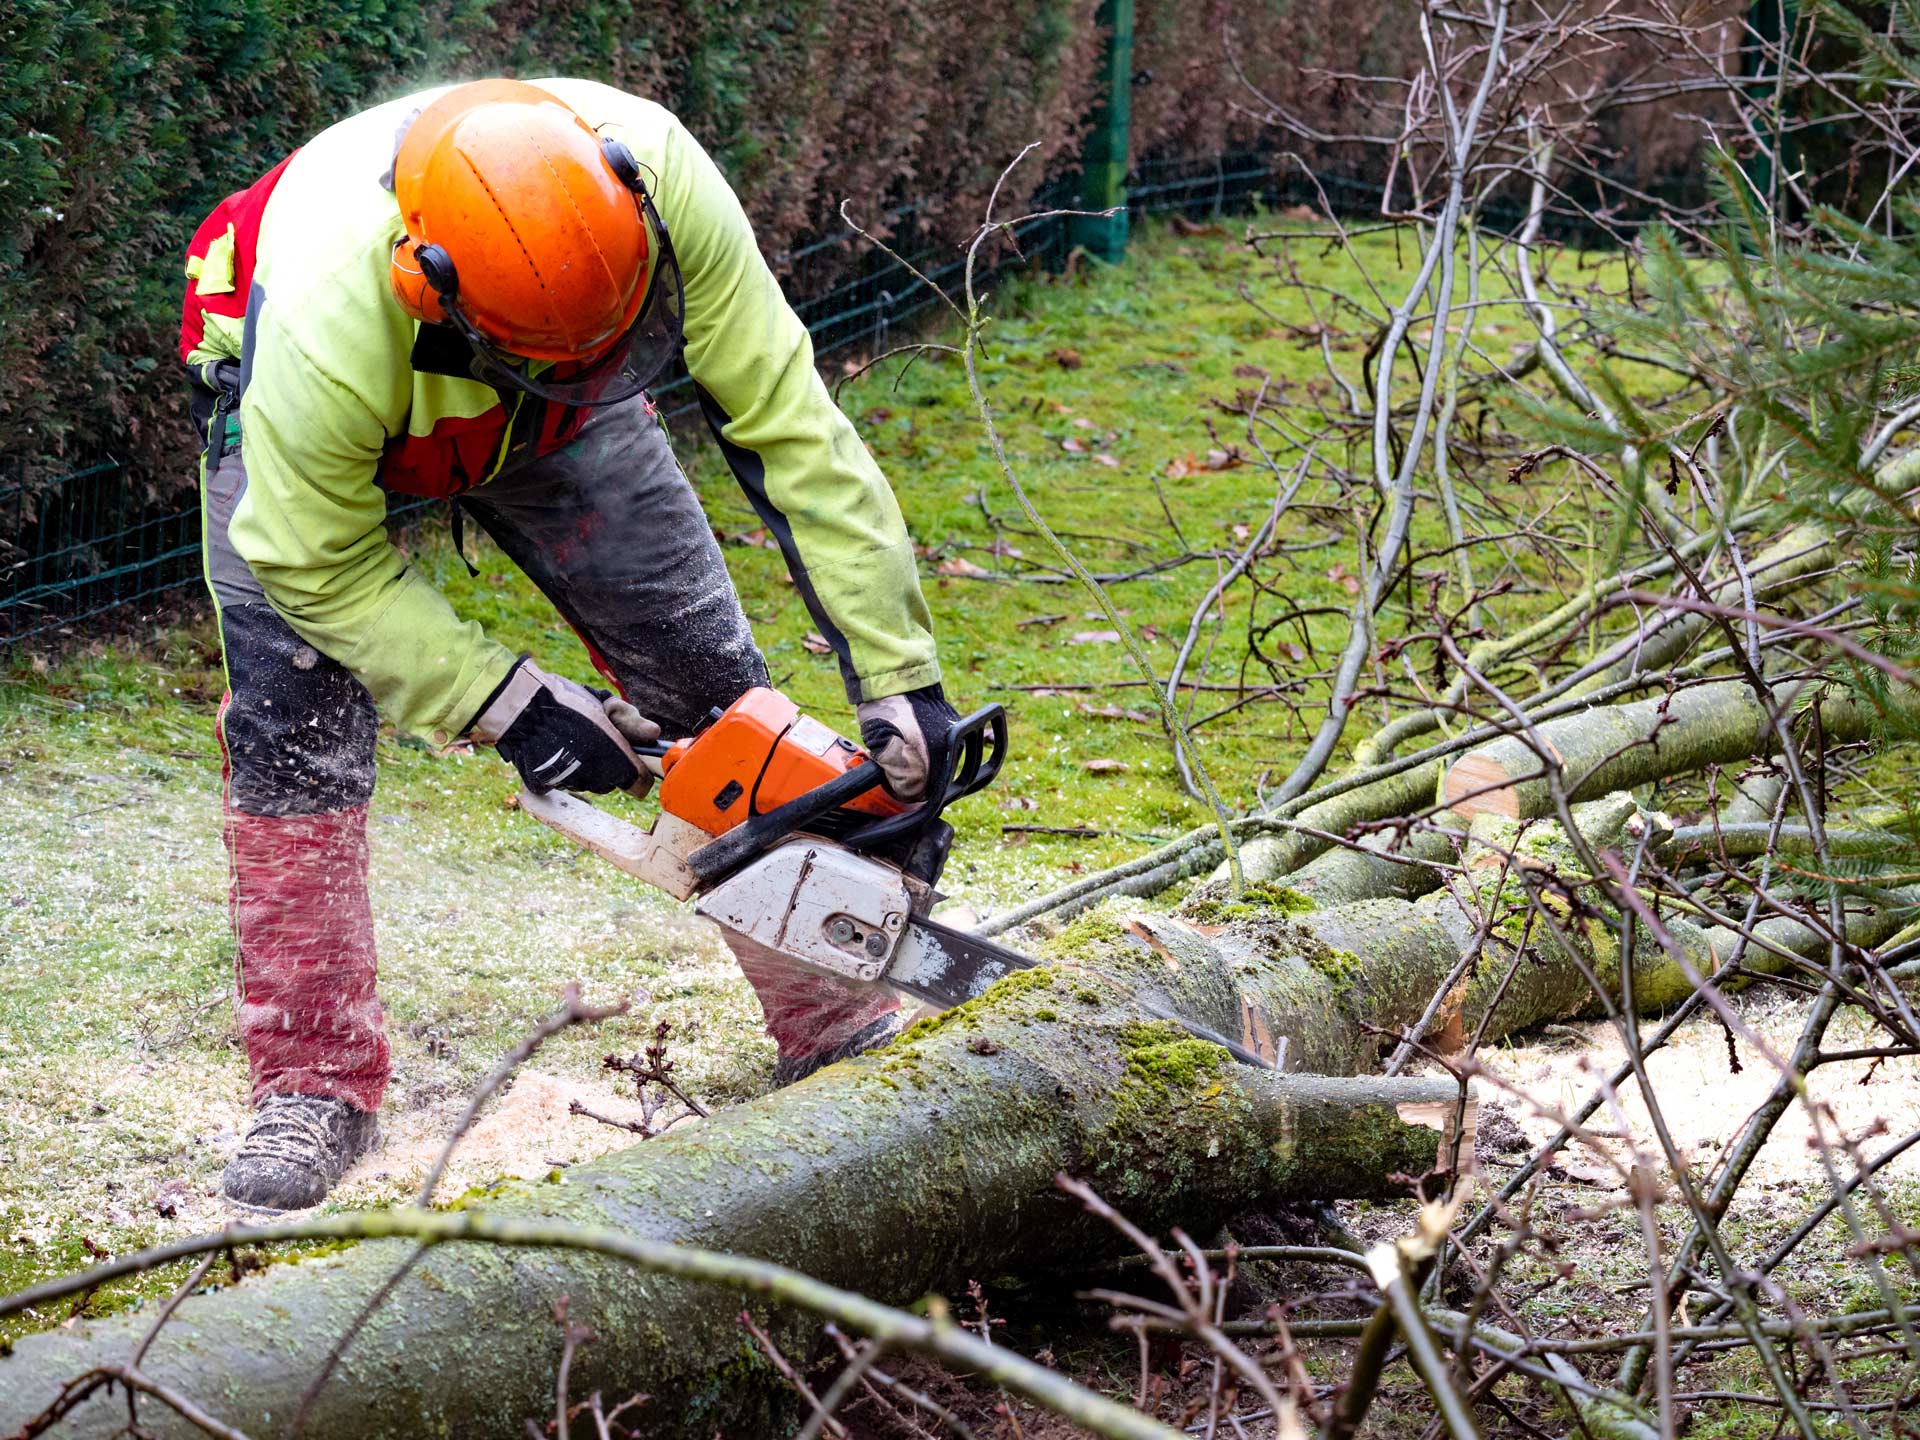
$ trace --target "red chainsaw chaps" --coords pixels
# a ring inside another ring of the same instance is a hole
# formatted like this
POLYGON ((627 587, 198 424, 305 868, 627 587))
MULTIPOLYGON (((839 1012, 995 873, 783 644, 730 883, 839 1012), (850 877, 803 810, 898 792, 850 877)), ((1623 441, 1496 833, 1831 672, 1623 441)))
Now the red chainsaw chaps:
POLYGON ((900 1008, 898 999, 886 992, 848 984, 778 961, 737 957, 742 971, 751 984, 764 1010, 767 1033, 776 1041, 782 1058, 802 1058, 831 1051, 882 1016, 900 1008))
POLYGON ((230 912, 238 949, 237 1023, 249 1061, 253 1103, 275 1093, 321 1094, 341 1098, 366 1111, 378 1107, 389 1072, 390 1050, 376 988, 374 935, 367 885, 368 853, 365 806, 331 813, 277 817, 246 814, 227 807, 224 828, 230 863, 230 912))

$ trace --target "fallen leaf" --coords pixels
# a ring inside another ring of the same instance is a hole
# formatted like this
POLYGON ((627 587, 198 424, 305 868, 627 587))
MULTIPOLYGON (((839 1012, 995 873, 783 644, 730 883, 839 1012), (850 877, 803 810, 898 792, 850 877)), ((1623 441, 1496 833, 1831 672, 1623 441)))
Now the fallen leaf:
POLYGON ((810 653, 823 655, 831 653, 832 648, 829 642, 822 636, 816 633, 810 632, 803 638, 802 645, 810 653))
POLYGON ((1118 468, 1119 463, 1115 457, 1110 454, 1102 452, 1094 454, 1092 458, 1095 462, 1111 468, 1118 468))
POLYGON ((1237 448, 1231 446, 1224 449, 1211 449, 1207 452, 1206 469, 1213 471, 1222 471, 1236 468, 1245 463, 1237 448))
POLYGON ((1164 468, 1164 473, 1170 478, 1185 478, 1198 472, 1201 468, 1193 452, 1189 451, 1185 456, 1170 460, 1164 468))
POLYGON ((154 1211, 162 1218, 172 1219, 177 1218, 181 1204, 190 1195, 190 1188, 184 1179, 175 1178, 167 1181, 158 1187, 153 1199, 154 1211))
POLYGON ((1096 428, 1093 421, 1084 417, 1075 417, 1071 422, 1076 428, 1090 429, 1096 428))
POLYGON ((1118 643, 1121 637, 1118 631, 1111 630, 1075 632, 1070 638, 1068 643, 1075 645, 1103 643, 1118 643))
POLYGON ((1061 448, 1065 451, 1073 453, 1085 453, 1088 448, 1086 444, 1076 437, 1068 437, 1060 442, 1061 448))
POLYGON ((1244 363, 1234 367, 1232 373, 1236 378, 1253 379, 1268 379, 1269 372, 1261 367, 1251 364, 1244 363))
POLYGON ((1231 528, 1231 533, 1236 540, 1244 543, 1251 538, 1251 528, 1244 523, 1236 523, 1231 528))
POLYGON ((1051 354, 1051 358, 1063 369, 1071 371, 1080 368, 1083 363, 1083 358, 1078 351, 1067 347, 1062 347, 1054 350, 1051 354))
POLYGON ((943 575, 976 578, 984 577, 990 574, 987 569, 963 557, 954 557, 939 563, 935 568, 936 573, 943 575))
POLYGON ((1189 237, 1212 236, 1220 236, 1226 233, 1223 227, 1216 224, 1203 225, 1188 219, 1176 212, 1171 218, 1170 224, 1175 233, 1189 237))
POLYGON ((1146 711, 1115 706, 1093 706, 1082 704, 1077 707, 1079 712, 1093 717, 1107 719, 1122 719, 1139 723, 1150 723, 1154 717, 1146 711))
POLYGON ((1089 773, 1102 774, 1124 772, 1130 767, 1124 762, 1109 758, 1100 758, 1086 762, 1084 767, 1089 773))
POLYGON ((1326 579, 1341 586, 1350 595, 1357 596, 1360 589, 1360 578, 1347 571, 1343 562, 1337 562, 1327 573, 1326 579))
POLYGON ((1616 1190, 1625 1188, 1624 1183, 1617 1171, 1608 1166, 1576 1160, 1567 1160, 1551 1167, 1551 1172, 1558 1172, 1571 1181, 1604 1189, 1616 1190))
POLYGON ((883 406, 871 409, 864 415, 863 422, 868 425, 878 425, 884 423, 892 417, 892 411, 888 408, 883 406))
POLYGON ((1038 625, 1050 626, 1068 618, 1063 614, 1050 614, 1025 618, 1016 622, 1016 628, 1025 628, 1038 625))
POLYGON ((1036 811, 1039 807, 1038 801, 1027 797, 1019 796, 1009 796, 1001 802, 1001 808, 1005 810, 1024 811, 1036 811))

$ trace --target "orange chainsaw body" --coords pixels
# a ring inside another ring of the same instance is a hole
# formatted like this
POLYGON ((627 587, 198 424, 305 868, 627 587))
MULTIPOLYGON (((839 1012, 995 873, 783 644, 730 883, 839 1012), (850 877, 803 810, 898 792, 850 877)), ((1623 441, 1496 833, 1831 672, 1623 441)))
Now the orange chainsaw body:
MULTIPOLYGON (((811 791, 855 767, 874 763, 865 752, 810 716, 804 716, 790 699, 774 689, 759 687, 746 692, 696 736, 674 742, 662 755, 661 809, 716 837, 811 791)), ((876 817, 893 816, 909 808, 878 787, 848 803, 847 808, 876 817)))

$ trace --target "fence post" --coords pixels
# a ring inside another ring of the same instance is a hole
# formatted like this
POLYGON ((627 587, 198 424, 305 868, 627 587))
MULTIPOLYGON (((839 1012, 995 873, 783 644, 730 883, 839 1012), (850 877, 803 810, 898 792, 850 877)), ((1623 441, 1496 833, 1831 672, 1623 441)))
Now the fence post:
MULTIPOLYGON (((1134 0, 1102 0, 1097 22, 1108 31, 1105 52, 1099 71, 1091 128, 1084 143, 1077 209, 1102 210, 1125 205, 1129 160, 1130 102, 1133 40, 1134 0)), ((1124 210, 1110 216, 1073 216, 1068 229, 1069 248, 1082 247, 1091 257, 1114 264, 1123 258, 1128 236, 1128 216, 1124 210)))

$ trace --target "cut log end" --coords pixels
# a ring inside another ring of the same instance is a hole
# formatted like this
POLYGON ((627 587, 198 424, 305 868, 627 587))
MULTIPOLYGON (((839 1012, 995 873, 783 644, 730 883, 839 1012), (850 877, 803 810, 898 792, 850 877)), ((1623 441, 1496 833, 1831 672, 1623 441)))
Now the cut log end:
POLYGON ((1442 798, 1445 806, 1466 818, 1484 814, 1517 819, 1519 814, 1519 794, 1505 766, 1497 756, 1480 753, 1470 753, 1462 758, 1447 771, 1444 781, 1442 798))

